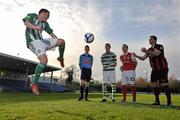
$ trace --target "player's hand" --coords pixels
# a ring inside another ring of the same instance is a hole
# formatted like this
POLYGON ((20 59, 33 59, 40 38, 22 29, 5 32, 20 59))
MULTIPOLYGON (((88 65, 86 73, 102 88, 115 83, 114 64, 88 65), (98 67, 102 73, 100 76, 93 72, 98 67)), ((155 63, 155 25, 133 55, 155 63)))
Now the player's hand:
POLYGON ((137 56, 135 52, 132 52, 133 56, 136 57, 137 56))
POLYGON ((144 46, 142 49, 141 47, 141 51, 145 53, 147 52, 146 48, 144 46))
POLYGON ((33 28, 35 30, 42 30, 42 27, 38 26, 35 25, 33 28))

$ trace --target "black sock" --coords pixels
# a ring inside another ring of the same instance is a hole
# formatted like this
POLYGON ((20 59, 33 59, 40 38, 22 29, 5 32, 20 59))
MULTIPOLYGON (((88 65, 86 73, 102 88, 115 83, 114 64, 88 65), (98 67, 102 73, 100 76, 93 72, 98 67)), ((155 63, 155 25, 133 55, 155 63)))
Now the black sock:
POLYGON ((80 92, 81 96, 79 97, 83 98, 84 88, 84 86, 80 86, 80 92))
POLYGON ((163 89, 165 92, 165 94, 167 99, 167 103, 168 105, 171 104, 171 91, 169 87, 168 86, 164 86, 163 89))
POLYGON ((153 90, 155 97, 155 101, 158 103, 160 103, 159 97, 160 91, 158 87, 154 87, 153 90))
POLYGON ((88 95, 89 87, 86 87, 85 90, 85 99, 87 99, 88 95))

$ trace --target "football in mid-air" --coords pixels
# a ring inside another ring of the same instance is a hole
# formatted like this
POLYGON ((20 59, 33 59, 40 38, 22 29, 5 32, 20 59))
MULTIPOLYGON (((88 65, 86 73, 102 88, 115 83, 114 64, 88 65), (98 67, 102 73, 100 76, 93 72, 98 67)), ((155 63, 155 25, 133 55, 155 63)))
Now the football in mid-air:
POLYGON ((87 33, 84 35, 84 39, 86 43, 92 43, 94 40, 94 35, 91 33, 87 33))

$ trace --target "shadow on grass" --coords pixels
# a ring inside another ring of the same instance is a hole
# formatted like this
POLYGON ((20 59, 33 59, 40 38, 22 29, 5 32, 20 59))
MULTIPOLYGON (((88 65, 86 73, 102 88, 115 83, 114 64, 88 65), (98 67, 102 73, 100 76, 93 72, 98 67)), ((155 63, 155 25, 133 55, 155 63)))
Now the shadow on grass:
POLYGON ((79 117, 83 117, 83 119, 88 120, 94 120, 96 119, 92 117, 93 115, 92 114, 86 115, 81 114, 79 113, 75 113, 67 112, 60 110, 56 110, 55 112, 66 115, 75 116, 79 117))
MULTIPOLYGON (((134 103, 128 102, 124 103, 118 102, 108 102, 103 104, 107 104, 115 105, 128 106, 133 107, 148 108, 163 109, 173 109, 180 110, 180 106, 174 106, 176 105, 172 106, 168 106, 164 104, 162 104, 158 106, 153 105, 146 103, 139 103, 141 102, 134 103)), ((96 103, 99 101, 93 101, 91 102, 96 102, 96 103)))
POLYGON ((164 109, 173 109, 180 110, 180 106, 174 106, 176 105, 172 106, 168 106, 164 104, 162 104, 158 106, 153 105, 145 103, 134 103, 136 104, 129 103, 136 107, 137 106, 138 107, 139 106, 144 107, 142 106, 151 108, 164 109))
MULTIPOLYGON (((0 93, 0 104, 7 103, 12 103, 17 102, 15 103, 22 102, 34 102, 49 101, 58 101, 65 100, 74 99, 78 100, 79 96, 79 94, 75 93, 43 93, 39 96, 36 96, 31 93, 0 93)), ((101 96, 101 94, 90 94, 90 97, 93 98, 97 98, 101 96)))

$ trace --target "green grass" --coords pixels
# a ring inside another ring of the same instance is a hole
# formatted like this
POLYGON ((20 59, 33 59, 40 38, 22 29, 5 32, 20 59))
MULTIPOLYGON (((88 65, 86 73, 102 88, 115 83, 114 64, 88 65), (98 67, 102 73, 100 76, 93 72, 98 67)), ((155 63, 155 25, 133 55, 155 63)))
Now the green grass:
POLYGON ((107 103, 100 103, 101 98, 101 94, 90 94, 90 102, 81 101, 77 101, 79 94, 63 93, 44 93, 40 96, 34 96, 30 93, 0 93, 0 120, 179 120, 180 116, 180 95, 176 95, 172 96, 174 107, 165 107, 166 101, 164 95, 161 95, 161 100, 163 105, 156 107, 150 105, 153 100, 153 95, 139 94, 137 96, 137 104, 132 104, 130 103, 132 95, 131 97, 129 94, 128 99, 129 103, 119 103, 121 97, 117 95, 116 98, 117 98, 115 103, 113 103, 108 99, 107 103))

